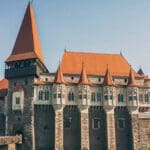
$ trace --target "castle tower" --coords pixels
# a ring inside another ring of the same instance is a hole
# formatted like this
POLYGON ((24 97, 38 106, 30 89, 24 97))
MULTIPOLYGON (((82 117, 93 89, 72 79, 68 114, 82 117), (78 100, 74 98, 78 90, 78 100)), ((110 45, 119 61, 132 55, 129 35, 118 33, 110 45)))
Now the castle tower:
POLYGON ((8 80, 9 81, 9 85, 7 107, 7 115, 8 119, 7 124, 7 133, 10 135, 22 134, 23 136, 23 143, 20 149, 26 150, 27 149, 32 149, 34 150, 34 107, 33 103, 34 91, 33 85, 36 78, 38 78, 41 73, 45 73, 48 72, 47 68, 45 67, 42 52, 40 45, 37 28, 33 9, 31 5, 31 3, 29 3, 26 10, 20 29, 13 49, 11 55, 7 58, 6 63, 5 76, 8 80))
POLYGON ((130 67, 129 77, 128 82, 128 86, 127 90, 128 94, 128 109, 130 114, 131 120, 131 127, 132 137, 133 149, 136 150, 134 149, 139 149, 139 145, 140 146, 138 142, 139 138, 139 132, 136 130, 138 130, 139 118, 138 120, 139 116, 138 110, 139 102, 139 95, 138 97, 139 93, 139 90, 138 85, 135 79, 135 74, 132 68, 130 67))
POLYGON ((81 129, 81 149, 85 149, 83 148, 89 149, 89 105, 88 107, 89 99, 89 83, 88 78, 86 72, 86 67, 84 61, 82 64, 82 68, 80 77, 78 85, 79 92, 80 98, 78 104, 79 102, 78 107, 80 111, 80 115, 81 129))
POLYGON ((115 127, 115 123, 114 110, 115 106, 114 93, 115 89, 112 77, 108 65, 107 66, 106 72, 105 74, 103 83, 104 87, 103 85, 103 90, 104 98, 103 96, 104 102, 104 107, 106 114, 106 120, 107 126, 106 124, 107 132, 107 143, 108 149, 115 150, 116 148, 116 142, 115 127))
POLYGON ((53 93, 55 96, 53 97, 52 102, 55 112, 55 149, 58 150, 63 150, 64 144, 64 130, 63 132, 64 127, 63 118, 64 118, 63 113, 65 102, 65 92, 66 94, 65 89, 66 91, 64 76, 63 78, 63 73, 61 68, 61 64, 60 64, 56 72, 54 81, 53 86, 53 93))

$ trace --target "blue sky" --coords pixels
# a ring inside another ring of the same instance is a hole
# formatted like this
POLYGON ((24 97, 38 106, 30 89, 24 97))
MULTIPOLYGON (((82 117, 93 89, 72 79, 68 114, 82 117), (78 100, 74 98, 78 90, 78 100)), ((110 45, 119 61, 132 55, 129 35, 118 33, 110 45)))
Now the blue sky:
MULTIPOLYGON (((55 71, 60 60, 63 54, 65 48, 71 51, 86 51, 90 52, 111 53, 118 53, 122 52, 124 56, 132 66, 136 70, 141 66, 146 74, 150 74, 150 8, 150 0, 81 0, 34 0, 33 5, 35 12, 41 44, 43 50, 43 54, 45 58, 45 63, 50 71, 55 71)), ((24 15, 27 4, 29 0, 0 0, 0 71, 0 76, 2 79, 4 72, 4 62, 11 52, 20 26, 22 20, 24 15)))

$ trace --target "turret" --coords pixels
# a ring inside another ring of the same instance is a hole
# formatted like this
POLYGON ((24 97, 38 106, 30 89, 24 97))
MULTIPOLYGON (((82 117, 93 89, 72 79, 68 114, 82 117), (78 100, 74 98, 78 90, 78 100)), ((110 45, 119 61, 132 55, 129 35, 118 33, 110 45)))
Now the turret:
POLYGON ((107 66, 106 72, 104 77, 103 88, 103 94, 104 98, 103 96, 104 101, 103 99, 104 107, 105 107, 109 109, 110 108, 114 106, 114 99, 113 101, 114 97, 114 88, 115 90, 114 84, 110 71, 109 67, 107 66))
POLYGON ((53 99, 52 101, 53 105, 61 106, 65 104, 65 91, 66 93, 65 89, 66 91, 65 84, 66 82, 65 81, 61 67, 61 64, 60 64, 56 72, 53 85, 53 96, 52 100, 53 99))
POLYGON ((88 105, 90 98, 89 100, 90 94, 89 96, 90 92, 89 87, 89 82, 87 76, 85 65, 85 63, 82 63, 82 67, 80 76, 78 84, 78 101, 79 105, 88 105))
POLYGON ((135 79, 135 73, 131 67, 130 68, 129 77, 128 81, 127 94, 128 103, 129 109, 136 109, 138 106, 138 87, 137 83, 135 79))

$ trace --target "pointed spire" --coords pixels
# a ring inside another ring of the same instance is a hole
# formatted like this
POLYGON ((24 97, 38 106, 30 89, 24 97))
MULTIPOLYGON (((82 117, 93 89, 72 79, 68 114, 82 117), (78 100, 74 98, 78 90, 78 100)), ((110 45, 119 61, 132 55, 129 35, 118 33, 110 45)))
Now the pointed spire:
POLYGON ((89 83, 85 69, 85 65, 86 64, 82 63, 82 69, 79 81, 80 84, 88 84, 89 83))
POLYGON ((136 84, 134 72, 132 68, 130 67, 129 79, 128 84, 130 86, 136 86, 136 84))
POLYGON ((26 10, 21 26, 19 32, 13 49, 11 55, 6 61, 7 62, 19 60, 21 60, 33 58, 38 58, 42 63, 43 61, 43 57, 39 39, 38 34, 36 23, 36 22, 33 9, 30 0, 26 10))
POLYGON ((104 80, 103 84, 105 85, 110 86, 114 85, 110 71, 108 66, 107 64, 106 74, 105 72, 104 80))
POLYGON ((140 67, 137 73, 142 76, 144 76, 144 73, 141 67, 140 67))
POLYGON ((62 84, 66 83, 65 82, 62 71, 61 66, 61 65, 60 63, 56 73, 54 81, 54 83, 62 84))

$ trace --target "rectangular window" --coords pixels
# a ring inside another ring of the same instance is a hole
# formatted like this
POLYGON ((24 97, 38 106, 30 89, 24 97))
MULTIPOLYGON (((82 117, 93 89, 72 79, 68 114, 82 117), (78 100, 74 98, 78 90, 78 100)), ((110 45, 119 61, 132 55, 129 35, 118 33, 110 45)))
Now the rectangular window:
POLYGON ((113 100, 113 95, 110 95, 110 100, 113 100))
POLYGON ((20 103, 20 97, 16 97, 16 104, 19 105, 20 103))
POLYGON ((145 103, 148 103, 149 99, 148 93, 147 95, 146 93, 144 97, 145 103))
POLYGON ((129 97, 129 101, 132 101, 133 99, 131 94, 129 97))
POLYGON ((79 99, 82 99, 82 94, 80 94, 79 97, 79 99))
POLYGON ((94 118, 93 121, 93 129, 100 129, 100 119, 98 118, 94 118))
POLYGON ((124 129, 125 127, 125 119, 121 119, 123 118, 119 119, 118 120, 117 125, 118 129, 124 129))
POLYGON ((133 99, 136 100, 137 100, 137 96, 133 96, 133 99))
POLYGON ((139 97, 139 101, 141 101, 142 103, 143 99, 143 94, 140 94, 139 97))
POLYGON ((72 118, 70 117, 66 118, 64 120, 64 128, 68 129, 72 128, 71 127, 72 118))
POLYGON ((97 93, 97 101, 101 101, 101 93, 97 93))
POLYGON ((60 93, 58 93, 58 98, 62 98, 62 94, 60 93))
POLYGON ((95 93, 91 93, 91 100, 94 101, 96 100, 95 93))
POLYGON ((118 94, 118 102, 123 102, 124 101, 123 94, 118 94))
POLYGON ((45 100, 49 100, 49 91, 45 91, 45 100))
POLYGON ((108 100, 108 95, 105 95, 104 98, 106 100, 108 100))
POLYGON ((85 93, 84 95, 84 99, 87 99, 87 95, 85 93))
POLYGON ((57 94, 55 94, 53 96, 55 100, 57 98, 57 94))

